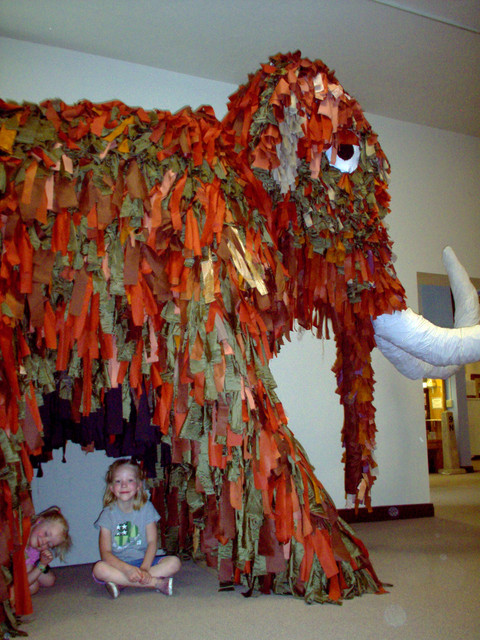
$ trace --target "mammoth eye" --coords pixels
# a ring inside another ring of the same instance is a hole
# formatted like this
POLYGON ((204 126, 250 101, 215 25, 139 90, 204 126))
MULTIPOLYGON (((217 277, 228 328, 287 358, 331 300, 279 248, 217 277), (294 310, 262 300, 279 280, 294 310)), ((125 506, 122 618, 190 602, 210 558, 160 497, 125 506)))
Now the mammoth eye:
POLYGON ((343 160, 349 160, 354 154, 354 146, 351 144, 340 144, 337 153, 339 157, 343 160))
POLYGON ((332 163, 332 158, 333 146, 326 150, 326 154, 329 161, 330 165, 338 169, 343 173, 352 173, 358 166, 360 155, 360 148, 358 145, 348 144, 339 144, 337 151, 335 161, 332 163))

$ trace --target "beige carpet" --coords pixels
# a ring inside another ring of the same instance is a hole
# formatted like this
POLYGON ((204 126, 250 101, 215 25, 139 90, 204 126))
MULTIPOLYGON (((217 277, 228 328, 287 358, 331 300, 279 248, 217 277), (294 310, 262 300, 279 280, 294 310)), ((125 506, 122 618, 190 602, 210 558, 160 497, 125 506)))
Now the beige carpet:
POLYGON ((185 640, 381 640, 474 640, 480 636, 480 466, 477 462, 475 473, 458 476, 431 475, 432 502, 435 506, 436 517, 386 522, 358 524, 354 527, 369 549, 373 564, 380 578, 394 585, 387 595, 368 595, 345 602, 341 605, 306 605, 303 601, 288 597, 259 595, 248 599, 243 597, 241 587, 233 592, 218 592, 216 577, 208 571, 187 561, 175 581, 175 594, 170 599, 154 592, 139 590, 123 591, 118 600, 112 600, 103 588, 94 584, 90 577, 91 565, 85 565, 57 569, 58 582, 53 591, 43 591, 34 597, 34 614, 22 626, 32 640, 117 640, 145 638, 185 640))

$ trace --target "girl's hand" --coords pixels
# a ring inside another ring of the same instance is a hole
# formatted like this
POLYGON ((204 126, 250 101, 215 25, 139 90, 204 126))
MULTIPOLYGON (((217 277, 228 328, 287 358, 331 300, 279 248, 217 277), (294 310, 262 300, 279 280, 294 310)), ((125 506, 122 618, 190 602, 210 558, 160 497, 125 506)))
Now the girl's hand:
POLYGON ((140 568, 134 566, 130 566, 125 573, 126 576, 129 581, 133 583, 141 583, 142 579, 142 572, 140 568))
POLYGON ((144 569, 140 569, 142 576, 140 580, 140 584, 145 585, 146 585, 150 584, 153 578, 150 573, 146 570, 144 569))
POLYGON ((53 557, 53 553, 49 550, 47 549, 40 552, 40 563, 44 565, 49 565, 51 561, 52 563, 53 557))

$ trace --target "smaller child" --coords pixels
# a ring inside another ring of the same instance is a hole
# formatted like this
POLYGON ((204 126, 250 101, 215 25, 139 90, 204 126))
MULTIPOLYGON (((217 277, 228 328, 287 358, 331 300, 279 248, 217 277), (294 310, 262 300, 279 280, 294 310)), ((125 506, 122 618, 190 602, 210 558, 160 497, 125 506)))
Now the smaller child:
POLYGON ((56 578, 54 572, 48 567, 56 555, 63 560, 72 543, 69 533, 69 526, 59 507, 53 506, 37 514, 33 519, 28 542, 25 551, 27 575, 30 592, 33 595, 39 590, 40 586, 47 587, 53 586, 56 578))
POLYGON ((141 468, 134 460, 120 459, 111 464, 106 475, 106 487, 103 500, 103 509, 94 525, 99 531, 99 547, 101 560, 94 565, 93 576, 97 583, 104 584, 108 592, 113 598, 117 598, 122 587, 138 587, 153 588, 167 595, 172 595, 172 577, 180 568, 180 560, 175 556, 157 556, 157 521, 160 519, 144 488, 144 476, 141 468))

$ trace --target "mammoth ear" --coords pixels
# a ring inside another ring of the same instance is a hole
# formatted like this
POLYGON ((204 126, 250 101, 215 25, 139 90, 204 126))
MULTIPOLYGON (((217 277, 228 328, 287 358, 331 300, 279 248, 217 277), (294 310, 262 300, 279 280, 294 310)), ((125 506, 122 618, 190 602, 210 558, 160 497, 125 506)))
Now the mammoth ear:
POLYGON ((272 170, 272 177, 278 185, 282 194, 286 194, 290 189, 295 187, 300 161, 298 154, 298 140, 304 136, 303 126, 305 118, 298 113, 295 104, 293 100, 291 106, 284 108, 284 120, 279 122, 278 127, 279 138, 275 146, 276 156, 279 163, 272 170))

